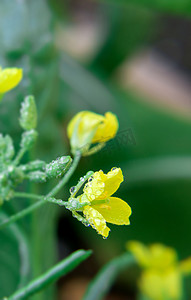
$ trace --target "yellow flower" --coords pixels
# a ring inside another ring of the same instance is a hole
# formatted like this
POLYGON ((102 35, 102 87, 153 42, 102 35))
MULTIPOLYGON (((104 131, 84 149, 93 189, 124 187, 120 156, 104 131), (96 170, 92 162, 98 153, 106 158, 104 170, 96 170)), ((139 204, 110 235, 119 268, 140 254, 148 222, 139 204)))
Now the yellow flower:
POLYGON ((2 69, 0 66, 0 94, 2 94, 12 89, 18 85, 22 78, 22 69, 14 68, 10 68, 2 69))
POLYGON ((167 247, 161 244, 153 244, 148 247, 139 242, 135 241, 127 242, 127 248, 135 257, 138 263, 143 270, 139 283, 139 287, 143 294, 145 294, 149 299, 156 300, 162 300, 166 299, 175 300, 180 300, 182 296, 182 276, 191 273, 191 258, 188 259, 181 262, 178 262, 177 254, 175 250, 169 247, 167 247))
POLYGON ((77 198, 81 203, 85 202, 89 202, 89 205, 86 205, 83 209, 83 213, 85 217, 89 222, 92 227, 100 234, 105 238, 107 238, 110 230, 107 226, 106 222, 118 225, 130 225, 129 217, 131 214, 131 209, 129 205, 124 201, 116 197, 110 197, 118 188, 123 180, 123 176, 122 172, 120 168, 114 168, 106 174, 103 173, 103 171, 95 172, 83 189, 84 193, 77 198))
POLYGON ((70 122, 67 129, 67 133, 70 140, 71 146, 73 150, 81 149, 82 152, 88 152, 89 148, 92 143, 103 143, 115 137, 118 129, 118 121, 116 116, 110 112, 105 113, 105 116, 100 115, 89 111, 82 111, 75 115, 74 117, 70 122))

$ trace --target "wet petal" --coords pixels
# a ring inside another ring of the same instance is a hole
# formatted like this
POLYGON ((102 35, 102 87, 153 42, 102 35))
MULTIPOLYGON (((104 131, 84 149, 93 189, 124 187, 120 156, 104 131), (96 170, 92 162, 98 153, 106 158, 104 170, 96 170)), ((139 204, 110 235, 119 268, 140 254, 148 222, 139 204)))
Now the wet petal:
POLYGON ((109 198, 119 187, 121 183, 123 180, 123 176, 122 172, 120 168, 113 168, 108 174, 104 174, 103 171, 95 172, 93 176, 93 178, 91 182, 89 182, 85 185, 84 192, 91 201, 94 200, 100 200, 109 198))
POLYGON ((97 205, 93 205, 92 207, 98 211, 104 218, 107 222, 118 225, 126 225, 130 224, 129 218, 131 214, 131 209, 129 205, 124 201, 118 198, 114 197, 110 197, 109 199, 109 203, 97 205))
POLYGON ((93 208, 89 206, 85 206, 83 212, 83 213, 85 217, 89 222, 94 229, 105 238, 107 238, 109 234, 110 229, 106 226, 106 222, 102 215, 96 210, 93 208))

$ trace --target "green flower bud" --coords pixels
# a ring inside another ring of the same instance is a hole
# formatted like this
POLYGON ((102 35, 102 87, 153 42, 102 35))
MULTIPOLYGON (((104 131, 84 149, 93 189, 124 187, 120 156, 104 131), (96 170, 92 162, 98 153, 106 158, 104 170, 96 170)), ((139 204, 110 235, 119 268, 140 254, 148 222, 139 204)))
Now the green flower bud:
POLYGON ((27 176, 30 181, 37 182, 42 182, 40 183, 45 182, 46 182, 46 174, 43 172, 39 171, 36 171, 32 172, 28 174, 27 175, 27 176))
POLYGON ((22 135, 21 144, 21 148, 23 148, 29 150, 34 144, 38 135, 37 131, 32 129, 32 130, 24 132, 22 135))
POLYGON ((37 111, 35 101, 33 96, 26 96, 24 100, 21 105, 20 116, 20 123, 21 127, 25 130, 28 130, 35 129, 37 125, 37 111))
POLYGON ((45 170, 45 172, 48 178, 54 177, 58 177, 63 175, 63 174, 71 163, 72 162, 72 158, 69 156, 63 156, 61 157, 60 157, 50 163, 46 165, 45 170))
POLYGON ((30 171, 43 170, 45 168, 46 164, 44 161, 38 160, 34 160, 36 161, 29 162, 28 164, 24 165, 20 165, 20 167, 22 170, 23 171, 30 171))
POLYGON ((14 149, 13 143, 11 137, 8 135, 7 134, 4 138, 2 134, 0 134, 0 156, 2 156, 3 160, 6 161, 10 161, 14 155, 15 152, 14 149))

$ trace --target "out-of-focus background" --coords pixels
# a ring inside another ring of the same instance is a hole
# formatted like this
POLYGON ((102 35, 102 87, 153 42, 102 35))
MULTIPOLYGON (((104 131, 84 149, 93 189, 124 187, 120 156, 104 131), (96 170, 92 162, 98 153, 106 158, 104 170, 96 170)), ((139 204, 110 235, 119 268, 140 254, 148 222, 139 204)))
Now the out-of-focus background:
MULTIPOLYGON (((26 217, 18 223, 23 237, 30 246, 31 277, 39 275, 59 259, 80 248, 93 249, 94 253, 91 258, 69 276, 59 281, 57 297, 51 287, 33 299, 80 300, 89 281, 106 262, 125 251, 125 243, 129 240, 139 240, 145 243, 160 242, 177 249, 180 259, 191 255, 191 117, 191 19, 191 3, 186 0, 112 0, 69 0, 65 1, 59 0, 0 0, 0 65, 22 67, 24 71, 24 79, 18 88, 6 95, 0 110, 0 132, 11 134, 18 149, 21 132, 18 122, 20 104, 24 96, 30 93, 35 95, 39 114, 38 128, 39 138, 35 149, 25 159, 36 158, 48 161, 70 152, 66 131, 67 124, 74 114, 81 110, 89 110, 103 114, 110 110, 118 116, 120 127, 118 135, 99 153, 82 159, 76 173, 65 190, 59 196, 67 200, 69 187, 76 183, 77 179, 89 170, 102 170, 107 173, 112 167, 122 167, 125 179, 116 195, 128 202, 133 211, 130 226, 111 226, 110 238, 103 240, 93 229, 85 227, 63 209, 48 205, 31 216, 26 217)), ((2 284, 0 291, 0 297, 11 293, 18 286, 20 270, 20 261, 18 251, 21 240, 20 233, 16 237, 9 228, 2 233, 0 240, 0 280, 2 284)), ((133 278, 127 272, 117 280, 106 300, 136 299, 136 291, 133 278)), ((5 212, 12 214, 28 205, 25 200, 16 200, 4 205, 5 212)), ((51 184, 34 185, 35 192, 44 193, 50 189, 51 184)), ((191 280, 185 282, 189 297, 191 297, 191 280)))

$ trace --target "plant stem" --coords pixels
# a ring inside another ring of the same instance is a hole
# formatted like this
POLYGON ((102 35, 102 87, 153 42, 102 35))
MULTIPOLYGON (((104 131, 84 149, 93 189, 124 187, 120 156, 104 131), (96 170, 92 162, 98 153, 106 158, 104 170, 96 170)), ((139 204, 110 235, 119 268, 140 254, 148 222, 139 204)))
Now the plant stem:
MULTIPOLYGON (((80 152, 76 152, 73 162, 73 163, 68 171, 65 175, 55 187, 45 196, 39 196, 32 194, 25 194, 26 197, 31 196, 30 198, 38 198, 39 200, 38 202, 30 206, 18 213, 14 215, 0 223, 0 230, 9 224, 10 224, 16 221, 30 213, 43 205, 48 202, 47 201, 46 198, 48 199, 48 198, 52 197, 59 192, 62 187, 66 184, 74 172, 78 164, 81 157, 81 153, 80 152)), ((17 193, 17 195, 21 196, 21 194, 23 195, 24 193, 17 193)))
POLYGON ((52 197, 50 197, 43 195, 39 195, 28 193, 16 192, 15 194, 14 192, 14 197, 23 198, 37 199, 46 201, 47 202, 53 203, 57 204, 61 206, 66 206, 68 203, 68 201, 64 201, 61 199, 56 199, 52 197))
POLYGON ((21 149, 20 149, 18 153, 13 162, 14 166, 18 165, 18 164, 23 156, 27 150, 28 149, 23 148, 21 149))
POLYGON ((92 176, 94 172, 92 171, 88 171, 86 175, 80 178, 80 180, 75 187, 74 191, 71 193, 71 197, 74 198, 82 186, 85 182, 87 180, 92 176))
POLYGON ((38 195, 30 193, 16 192, 14 193, 14 197, 19 198, 27 198, 41 200, 47 196, 43 195, 38 195))

